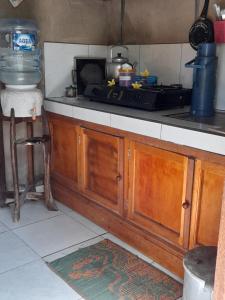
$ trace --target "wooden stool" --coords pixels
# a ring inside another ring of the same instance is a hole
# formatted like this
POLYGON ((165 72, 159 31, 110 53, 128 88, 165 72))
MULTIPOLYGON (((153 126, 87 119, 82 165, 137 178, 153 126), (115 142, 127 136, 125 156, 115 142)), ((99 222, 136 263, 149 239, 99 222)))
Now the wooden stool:
POLYGON ((57 208, 51 194, 50 183, 50 135, 45 133, 47 126, 47 120, 44 109, 42 109, 42 120, 43 136, 39 137, 33 137, 33 120, 30 118, 23 118, 23 121, 25 121, 27 126, 27 138, 23 139, 16 139, 16 127, 17 119, 15 115, 14 109, 11 109, 10 124, 10 140, 11 160, 13 177, 14 195, 14 201, 11 205, 12 209, 12 217, 14 222, 18 222, 20 218, 20 207, 24 204, 25 200, 44 200, 46 205, 49 210, 56 211, 57 208), (34 179, 34 175, 33 146, 41 144, 43 148, 44 172, 44 192, 35 192, 36 184, 34 179), (23 145, 27 147, 28 169, 28 181, 26 185, 25 190, 20 194, 19 188, 18 169, 17 148, 19 145, 23 145))

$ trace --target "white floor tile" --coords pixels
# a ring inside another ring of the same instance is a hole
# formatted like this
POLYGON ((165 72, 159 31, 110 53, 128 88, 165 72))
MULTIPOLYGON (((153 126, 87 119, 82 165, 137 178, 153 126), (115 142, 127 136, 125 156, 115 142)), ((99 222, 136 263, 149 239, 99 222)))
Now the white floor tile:
POLYGON ((45 263, 41 261, 39 261, 20 267, 12 271, 0 275, 0 299, 9 300, 64 300, 77 300, 81 298, 76 292, 53 272, 48 268, 45 263))
POLYGON ((61 215, 50 219, 33 224, 27 226, 22 228, 16 229, 14 232, 20 237, 36 252, 42 257, 57 252, 73 245, 78 244, 82 242, 95 237, 96 235, 95 233, 89 230, 81 224, 75 221, 70 217, 65 215, 61 215))
POLYGON ((43 202, 39 201, 27 201, 21 208, 21 213, 20 220, 17 224, 12 221, 11 211, 9 207, 3 208, 0 209, 0 218, 1 222, 11 229, 19 228, 20 227, 37 222, 51 218, 62 214, 62 212, 60 211, 49 211, 46 207, 43 202))
POLYGON ((48 256, 44 257, 43 259, 47 262, 51 262, 55 260, 65 256, 82 248, 83 248, 96 244, 105 239, 101 236, 99 236, 95 238, 89 240, 65 249, 63 250, 48 256))
POLYGON ((3 233, 9 230, 4 224, 0 222, 0 233, 3 233))
POLYGON ((111 234, 108 233, 102 236, 102 237, 106 239, 108 239, 124 248, 140 258, 147 262, 151 264, 153 263, 153 260, 144 255, 140 252, 126 243, 122 241, 116 237, 111 234))
POLYGON ((80 223, 89 229, 93 231, 99 235, 105 234, 107 231, 94 223, 76 212, 75 212, 71 209, 68 207, 57 201, 57 206, 59 210, 73 218, 76 221, 80 223))
MULTIPOLYGON (((9 270, 41 258, 35 253, 22 241, 12 232, 5 232, 0 235, 0 274, 9 270)), ((3 298, 0 297, 0 299, 5 299, 3 298)))
POLYGON ((71 212, 69 212, 68 215, 74 219, 76 221, 80 223, 89 229, 95 232, 96 234, 101 235, 106 233, 107 231, 94 223, 81 215, 73 211, 71 212))

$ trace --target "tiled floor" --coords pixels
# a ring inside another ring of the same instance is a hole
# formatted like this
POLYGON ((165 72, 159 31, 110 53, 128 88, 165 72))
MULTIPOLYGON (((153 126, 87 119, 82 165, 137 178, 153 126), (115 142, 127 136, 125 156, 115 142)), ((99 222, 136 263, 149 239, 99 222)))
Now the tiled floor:
POLYGON ((41 202, 29 202, 22 207, 21 220, 18 224, 14 224, 11 219, 10 211, 8 208, 0 209, 0 299, 5 300, 81 300, 82 298, 62 280, 57 276, 46 266, 45 262, 49 262, 66 255, 82 247, 85 247, 107 238, 127 249, 138 256, 166 272, 178 280, 179 279, 130 246, 118 239, 90 221, 61 204, 57 203, 59 210, 58 212, 48 212, 41 202))

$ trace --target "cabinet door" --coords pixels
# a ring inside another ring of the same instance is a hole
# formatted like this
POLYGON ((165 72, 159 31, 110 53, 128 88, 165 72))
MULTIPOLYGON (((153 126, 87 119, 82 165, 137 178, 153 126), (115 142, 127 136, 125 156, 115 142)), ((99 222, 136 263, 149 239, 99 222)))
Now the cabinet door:
POLYGON ((123 139, 119 137, 88 129, 82 128, 81 131, 81 155, 82 159, 81 161, 82 165, 81 169, 82 179, 82 188, 84 193, 92 200, 117 213, 122 213, 123 199, 123 139))
POLYGON ((192 212, 191 229, 190 248, 192 248, 200 245, 217 246, 220 221, 222 198, 225 176, 225 167, 215 164, 210 163, 203 161, 197 161, 196 165, 195 176, 195 180, 192 212))
POLYGON ((128 215, 129 220, 146 230, 165 240, 179 246, 180 245, 184 248, 188 248, 189 231, 190 223, 190 211, 192 188, 192 178, 194 166, 194 161, 188 159, 187 157, 139 143, 132 142, 130 146, 129 175, 128 215))
POLYGON ((71 189, 77 189, 78 185, 79 178, 78 173, 79 168, 78 165, 78 140, 79 136, 78 132, 79 128, 72 121, 66 120, 62 118, 52 118, 50 120, 51 142, 52 153, 51 160, 51 176, 62 184, 71 189))

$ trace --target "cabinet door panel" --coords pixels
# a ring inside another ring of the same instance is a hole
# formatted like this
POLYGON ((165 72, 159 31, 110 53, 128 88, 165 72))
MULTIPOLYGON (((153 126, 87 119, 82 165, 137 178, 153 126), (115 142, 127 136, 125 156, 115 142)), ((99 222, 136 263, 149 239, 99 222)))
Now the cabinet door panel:
POLYGON ((52 150, 51 169, 52 177, 67 185, 70 188, 76 188, 78 185, 78 128, 74 124, 62 119, 56 120, 58 119, 51 119, 50 123, 52 150))
POLYGON ((189 169, 189 161, 187 157, 138 143, 131 143, 131 155, 129 169, 129 177, 130 181, 129 185, 128 214, 128 218, 143 228, 164 238, 176 244, 184 244, 184 224, 188 222, 186 215, 190 213, 190 205, 191 199, 187 199, 188 191, 187 180, 189 169), (182 205, 187 200, 190 202, 187 208, 183 209, 182 205))
POLYGON ((190 248, 201 245, 216 246, 218 241, 218 237, 219 229, 222 200, 223 189, 225 177, 225 167, 218 165, 202 161, 197 161, 196 165, 195 180, 192 215, 191 230, 190 248))
POLYGON ((107 134, 83 128, 81 136, 82 138, 82 171, 83 177, 82 184, 85 194, 91 197, 91 199, 118 213, 121 213, 123 196, 123 141, 121 138, 107 134))

